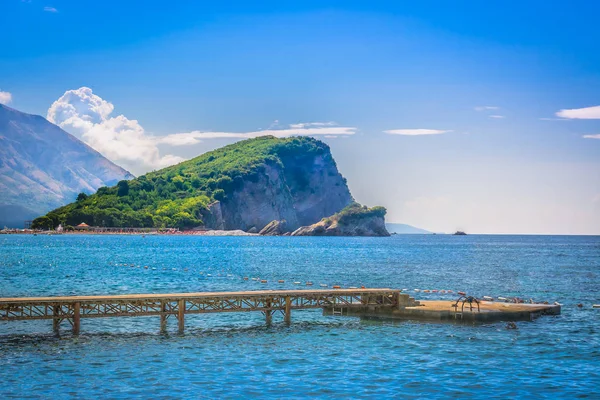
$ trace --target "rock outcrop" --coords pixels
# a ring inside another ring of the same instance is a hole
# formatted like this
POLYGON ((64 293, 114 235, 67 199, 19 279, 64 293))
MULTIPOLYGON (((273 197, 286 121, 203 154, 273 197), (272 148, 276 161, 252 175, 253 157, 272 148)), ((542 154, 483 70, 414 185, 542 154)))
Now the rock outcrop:
POLYGON ((259 233, 260 235, 267 236, 275 236, 282 235, 288 232, 287 224, 288 223, 284 220, 279 221, 275 220, 265 226, 259 233))
POLYGON ((328 218, 324 218, 317 223, 307 226, 300 227, 291 234, 293 236, 391 236, 386 228, 384 217, 386 212, 383 207, 375 207, 370 209, 366 207, 355 204, 328 218))

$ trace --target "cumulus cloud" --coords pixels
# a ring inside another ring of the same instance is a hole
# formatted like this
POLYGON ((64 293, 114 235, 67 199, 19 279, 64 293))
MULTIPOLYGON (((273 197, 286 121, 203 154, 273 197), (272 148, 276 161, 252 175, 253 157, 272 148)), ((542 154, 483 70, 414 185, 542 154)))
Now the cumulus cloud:
POLYGON ((396 129, 394 130, 385 130, 384 133, 396 135, 406 135, 410 136, 427 135, 431 135, 442 134, 452 132, 451 130, 445 130, 423 129, 396 129))
POLYGON ((112 161, 137 174, 182 162, 184 158, 171 154, 161 155, 158 146, 162 145, 175 146, 185 146, 194 145, 204 140, 217 139, 246 139, 269 135, 281 138, 292 136, 305 136, 342 137, 356 134, 356 127, 344 127, 332 122, 316 122, 298 123, 285 126, 275 121, 266 129, 247 132, 197 131, 170 134, 165 136, 150 136, 137 121, 121 115, 114 116, 114 105, 95 94, 89 87, 82 87, 75 90, 68 90, 52 104, 47 113, 47 119, 78 137, 112 161))
POLYGON ((50 107, 47 114, 47 119, 68 131, 82 138, 82 140, 114 162, 137 174, 183 161, 183 158, 172 155, 160 156, 156 139, 146 134, 144 128, 135 120, 131 120, 122 115, 112 116, 114 109, 113 104, 94 94, 90 88, 82 87, 75 90, 68 90, 57 100, 50 107))
POLYGON ((275 129, 271 128, 267 129, 248 132, 223 132, 201 131, 195 131, 184 133, 176 133, 161 137, 156 139, 158 143, 174 146, 179 146, 192 145, 201 142, 202 140, 219 139, 245 139, 254 138, 262 136, 274 136, 280 138, 295 136, 325 136, 352 135, 356 133, 357 128, 351 127, 334 126, 333 123, 320 123, 304 123, 292 124, 282 128, 275 129))
POLYGON ((2 104, 6 105, 12 102, 12 94, 9 92, 4 91, 0 91, 0 104, 2 104))
POLYGON ((473 110, 480 112, 484 111, 488 111, 499 110, 500 108, 501 107, 493 106, 478 106, 473 108, 475 109, 473 110))
POLYGON ((563 118, 570 119, 600 119, 600 106, 589 107, 576 109, 563 109, 557 112, 556 116, 563 118))
POLYGON ((592 134, 588 135, 583 135, 583 138, 592 139, 600 139, 600 134, 592 134))
POLYGON ((45 12, 57 13, 59 11, 56 8, 48 6, 47 6, 43 8, 45 12))

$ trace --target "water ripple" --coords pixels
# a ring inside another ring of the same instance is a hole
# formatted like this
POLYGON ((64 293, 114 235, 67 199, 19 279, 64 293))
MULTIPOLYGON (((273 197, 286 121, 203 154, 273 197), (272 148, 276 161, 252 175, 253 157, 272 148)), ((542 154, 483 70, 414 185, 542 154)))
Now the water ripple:
MULTIPOLYGON (((270 397, 281 398, 371 398, 375 397, 432 398, 551 398, 600 397, 600 311, 589 306, 600 301, 600 237, 475 236, 398 236, 390 238, 286 238, 160 237, 22 236, 0 237, 0 296, 125 293, 296 288, 293 281, 362 286, 431 289, 467 290, 476 295, 513 296, 563 302, 563 315, 519 323, 518 331, 505 330, 504 324, 471 325, 381 321, 322 316, 318 311, 296 311, 288 328, 277 315, 273 326, 266 327, 260 314, 197 315, 186 318, 186 334, 178 335, 172 322, 166 335, 159 332, 158 318, 125 318, 82 320, 82 335, 74 338, 66 329, 60 337, 52 336, 49 322, 0 323, 0 398, 151 398, 174 399, 270 397), (265 285, 242 278, 246 276, 269 280, 265 285)), ((419 293, 420 298, 452 298, 439 293, 419 293)))

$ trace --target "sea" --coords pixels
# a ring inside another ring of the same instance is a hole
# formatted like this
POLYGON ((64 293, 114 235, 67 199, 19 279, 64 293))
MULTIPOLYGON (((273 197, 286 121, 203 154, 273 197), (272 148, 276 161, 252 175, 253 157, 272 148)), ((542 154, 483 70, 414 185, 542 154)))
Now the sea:
POLYGON ((408 290, 417 299, 455 299, 459 290, 474 296, 512 297, 562 303, 562 315, 517 323, 518 329, 508 329, 503 322, 485 324, 374 320, 343 316, 323 316, 320 310, 293 311, 291 326, 286 326, 278 313, 268 328, 261 313, 235 313, 186 316, 186 333, 178 335, 176 322, 170 319, 167 333, 160 333, 158 317, 81 319, 81 334, 75 338, 64 323, 60 336, 52 335, 51 321, 0 321, 0 399, 55 399, 136 398, 145 399, 284 398, 566 398, 600 398, 600 310, 591 306, 600 303, 600 236, 420 235, 398 235, 384 238, 249 237, 76 235, 1 235, 0 240, 0 297, 192 292, 279 289, 299 289, 293 282, 314 282, 313 289, 325 285, 380 287, 408 290), (266 279, 264 284, 244 277, 266 279))

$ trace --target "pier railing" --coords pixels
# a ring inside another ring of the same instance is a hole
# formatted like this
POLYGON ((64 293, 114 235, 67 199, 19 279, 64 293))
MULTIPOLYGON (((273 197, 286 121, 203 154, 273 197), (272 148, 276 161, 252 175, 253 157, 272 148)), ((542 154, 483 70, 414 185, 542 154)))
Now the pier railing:
POLYGON ((215 292, 164 294, 147 294, 91 296, 43 297, 13 298, 0 298, 0 321, 35 320, 53 320, 53 330, 58 333, 61 323, 65 321, 71 325, 74 334, 80 334, 81 319, 90 318, 152 316, 159 316, 161 329, 165 331, 168 318, 173 317, 177 319, 179 333, 184 331, 186 314, 222 313, 227 312, 262 312, 265 316, 267 325, 272 323, 272 317, 275 312, 281 312, 286 323, 291 323, 291 310, 323 308, 346 308, 372 306, 383 307, 393 307, 399 305, 401 291, 392 289, 335 289, 331 290, 293 290, 271 291, 215 292))

